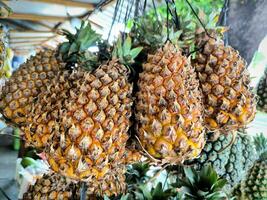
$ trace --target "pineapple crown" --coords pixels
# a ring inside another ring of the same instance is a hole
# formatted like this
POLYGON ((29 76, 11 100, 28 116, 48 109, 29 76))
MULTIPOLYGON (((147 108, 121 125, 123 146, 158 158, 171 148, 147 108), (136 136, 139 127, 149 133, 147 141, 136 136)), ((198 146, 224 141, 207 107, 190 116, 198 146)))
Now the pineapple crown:
POLYGON ((211 200, 224 200, 229 199, 227 195, 223 190, 223 188, 226 184, 227 183, 226 179, 223 179, 218 176, 216 172, 211 166, 212 165, 207 165, 202 168, 200 172, 198 172, 192 168, 184 167, 184 171, 186 178, 182 180, 183 179, 178 179, 177 183, 173 185, 177 187, 182 187, 182 199, 186 200, 190 200, 194 199, 198 200, 202 199, 211 200))
POLYGON ((136 39, 135 40, 135 44, 139 44, 143 46, 149 46, 150 49, 155 50, 165 44, 167 40, 170 40, 171 42, 176 44, 182 32, 183 31, 175 31, 175 29, 173 25, 169 27, 166 26, 166 21, 155 18, 153 15, 146 15, 144 16, 139 18, 134 21, 135 25, 132 29, 131 32, 131 36, 136 39))
POLYGON ((261 134, 257 134, 254 138, 254 143, 256 147, 256 149, 260 157, 260 159, 264 159, 263 160, 267 159, 267 139, 263 134, 262 132, 261 134))
POLYGON ((123 35, 121 35, 116 42, 114 46, 114 48, 112 52, 112 57, 119 60, 120 63, 125 65, 129 67, 130 65, 134 63, 134 60, 142 50, 144 48, 140 47, 132 48, 132 41, 130 37, 128 35, 124 41, 123 40, 123 35))
POLYGON ((149 171, 150 167, 148 163, 137 163, 127 166, 126 179, 127 183, 130 184, 134 184, 140 182, 142 182, 148 179, 147 172, 149 171))
POLYGON ((99 59, 98 55, 89 51, 88 52, 88 48, 94 46, 98 46, 101 42, 100 35, 95 32, 91 27, 90 23, 86 23, 85 21, 82 21, 80 29, 76 28, 76 32, 77 33, 73 34, 66 30, 61 30, 63 31, 63 35, 65 35, 68 40, 67 42, 63 42, 59 47, 59 52, 65 62, 72 65, 77 63, 90 69, 94 68, 97 66, 99 59))

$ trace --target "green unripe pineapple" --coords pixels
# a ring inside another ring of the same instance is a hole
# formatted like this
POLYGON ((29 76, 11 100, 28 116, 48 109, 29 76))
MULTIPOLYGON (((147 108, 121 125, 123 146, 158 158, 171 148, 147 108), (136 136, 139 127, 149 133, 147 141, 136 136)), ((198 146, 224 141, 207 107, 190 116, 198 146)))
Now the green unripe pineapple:
POLYGON ((235 196, 237 200, 267 200, 267 138, 266 138, 261 134, 255 138, 255 142, 257 150, 260 155, 259 160, 257 160, 253 166, 249 171, 245 179, 241 181, 241 183, 235 188, 233 192, 233 196, 235 196))
POLYGON ((213 167, 218 174, 219 175, 227 179, 230 186, 233 186, 238 183, 241 179, 245 177, 247 170, 252 166, 254 162, 257 158, 256 151, 253 142, 249 136, 243 133, 238 132, 234 141, 232 145, 230 145, 233 139, 233 134, 222 135, 215 141, 208 141, 205 146, 199 158, 189 164, 194 164, 194 167, 199 170, 205 166, 209 164, 213 167))

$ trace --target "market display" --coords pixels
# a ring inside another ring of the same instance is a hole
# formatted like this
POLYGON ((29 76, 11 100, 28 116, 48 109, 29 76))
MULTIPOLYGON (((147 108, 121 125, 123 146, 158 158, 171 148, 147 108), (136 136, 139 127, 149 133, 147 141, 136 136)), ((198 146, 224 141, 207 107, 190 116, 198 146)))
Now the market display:
POLYGON ((146 12, 146 7, 140 9, 136 3, 134 18, 125 15, 125 28, 113 41, 109 40, 110 32, 106 41, 94 30, 88 19, 81 21, 80 27, 75 29, 75 34, 66 30, 57 31, 66 39, 53 49, 46 48, 30 57, 12 73, 11 63, 12 51, 5 43, 4 37, 0 37, 0 78, 5 81, 0 82, 0 107, 1 119, 16 129, 16 138, 23 140, 23 154, 17 168, 24 170, 20 177, 25 183, 26 175, 37 168, 26 168, 36 164, 36 158, 45 166, 41 177, 39 172, 31 176, 31 184, 22 196, 22 200, 108 199, 117 200, 155 200, 159 199, 182 200, 202 199, 213 200, 267 200, 267 138, 263 134, 259 135, 247 128, 255 118, 257 109, 266 113, 267 97, 267 83, 266 70, 257 87, 256 95, 250 85, 250 77, 245 60, 238 51, 223 41, 223 32, 227 29, 218 26, 219 10, 216 14, 206 10, 196 9, 187 1, 180 7, 173 1, 156 7, 153 0, 153 9, 146 12), (202 23, 203 18, 211 20, 202 23))

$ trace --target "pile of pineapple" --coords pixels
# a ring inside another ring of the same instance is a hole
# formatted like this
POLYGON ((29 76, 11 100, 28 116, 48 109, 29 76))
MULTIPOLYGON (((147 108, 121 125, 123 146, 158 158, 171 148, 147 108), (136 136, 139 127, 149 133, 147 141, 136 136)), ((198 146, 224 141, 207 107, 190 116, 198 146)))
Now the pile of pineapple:
MULTIPOLYGON (((194 34, 193 44, 198 51, 192 57, 184 53, 188 47, 179 46, 182 36, 176 33, 166 35, 166 22, 159 23, 153 19, 146 20, 147 15, 136 21, 136 25, 128 38, 124 35, 111 46, 101 40, 100 36, 92 30, 89 23, 82 23, 76 34, 65 32, 68 41, 61 44, 57 49, 40 52, 30 58, 16 70, 1 89, 0 110, 6 121, 20 128, 22 137, 26 144, 44 152, 52 172, 36 182, 24 196, 24 199, 79 199, 80 184, 86 184, 88 200, 101 196, 117 196, 127 191, 126 176, 126 166, 134 162, 146 159, 150 164, 167 168, 172 165, 193 165, 195 169, 204 169, 208 163, 233 186, 238 183, 257 159, 255 147, 249 136, 242 129, 254 119, 256 111, 256 102, 255 97, 249 85, 250 81, 245 62, 236 50, 229 46, 225 46, 219 35, 210 30, 199 29, 194 34), (91 53, 86 50, 91 46, 99 46, 98 53, 91 53), (146 32, 153 29, 153 36, 146 32)), ((266 182, 266 162, 259 161, 251 173, 259 171, 264 183, 266 182)), ((219 188, 223 181, 217 175, 212 184, 219 188)), ((204 174, 208 177, 211 169, 207 168, 204 174)), ((245 183, 241 183, 240 189, 247 187, 245 183)), ((216 197, 218 190, 211 191, 216 197)), ((186 177, 191 172, 185 170, 186 177)), ((262 198, 267 198, 262 192, 262 198)), ((188 199, 186 195, 180 198, 188 199)))

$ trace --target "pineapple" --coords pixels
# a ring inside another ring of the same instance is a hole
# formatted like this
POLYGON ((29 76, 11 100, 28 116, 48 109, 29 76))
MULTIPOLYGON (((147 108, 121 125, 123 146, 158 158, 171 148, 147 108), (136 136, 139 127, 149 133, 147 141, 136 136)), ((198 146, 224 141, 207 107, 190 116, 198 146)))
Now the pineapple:
POLYGON ((233 194, 236 198, 238 200, 266 200, 267 198, 267 145, 267 138, 266 138, 261 134, 255 138, 255 142, 257 150, 260 155, 259 159, 254 163, 253 167, 249 170, 247 175, 245 179, 243 179, 239 185, 234 189, 233 194))
POLYGON ((45 199, 54 200, 66 200, 73 199, 71 200, 76 200, 80 199, 76 196, 75 190, 79 188, 77 188, 77 184, 72 181, 71 180, 57 174, 53 173, 49 174, 45 174, 42 178, 38 179, 34 185, 30 186, 30 187, 27 192, 23 195, 23 200, 41 200, 45 199))
POLYGON ((3 115, 14 123, 18 125, 22 124, 27 122, 27 118, 32 109, 32 105, 37 95, 45 90, 45 86, 49 83, 52 78, 56 76, 57 72, 64 67, 63 62, 57 56, 55 51, 51 50, 47 50, 43 52, 40 52, 28 59, 28 61, 20 66, 19 69, 14 72, 9 80, 5 84, 2 89, 1 93, 0 106, 0 110, 3 115))
POLYGON ((209 35, 199 30, 196 37, 196 47, 200 49, 196 54, 196 56, 192 63, 198 73, 198 77, 203 94, 204 105, 205 107, 204 119, 208 129, 212 131, 217 131, 224 132, 233 131, 243 127, 254 119, 256 110, 256 104, 255 97, 249 86, 250 80, 248 72, 246 69, 246 63, 236 50, 229 46, 225 46, 222 40, 213 33, 209 35))
POLYGON ((257 94, 259 98, 258 102, 257 103, 257 108, 262 111, 265 112, 267 112, 267 68, 266 68, 263 76, 260 80, 257 87, 257 94))
MULTIPOLYGON (((161 159, 163 162, 174 163, 184 162, 183 160, 195 158, 201 151, 205 143, 202 121, 202 113, 201 94, 198 88, 199 84, 196 78, 196 75, 187 58, 181 55, 180 51, 174 44, 168 43, 161 48, 156 47, 156 51, 147 55, 147 59, 143 65, 143 72, 139 74, 137 100, 136 107, 137 130, 142 145, 150 155, 157 159, 161 159)), ((150 41, 151 47, 155 48, 154 41, 150 41)), ((163 38, 159 36, 154 38, 163 38)))
MULTIPOLYGON (((146 50, 150 49, 142 66, 144 71, 139 74, 136 108, 137 131, 141 144, 148 154, 153 157, 156 162, 169 163, 173 164, 182 162, 188 159, 193 159, 199 155, 205 143, 204 129, 202 115, 203 109, 199 84, 194 71, 188 59, 182 55, 180 50, 176 45, 166 41, 166 28, 161 24, 145 15, 144 19, 141 18, 136 30, 133 31, 133 35, 137 35, 137 43, 145 43, 146 50), (151 38, 148 31, 155 33, 151 38)), ((179 33, 171 31, 170 40, 175 41, 179 37, 179 33)))
POLYGON ((89 72, 79 67, 70 71, 61 72, 56 79, 52 80, 48 86, 46 91, 39 96, 33 106, 32 121, 33 122, 23 128, 27 139, 31 143, 35 146, 43 147, 52 170, 70 178, 83 181, 88 182, 90 187, 88 191, 94 194, 105 195, 117 194, 125 189, 124 178, 125 164, 135 159, 139 159, 138 152, 132 152, 126 149, 126 143, 128 139, 128 130, 130 125, 130 121, 132 101, 132 85, 128 80, 130 70, 124 63, 131 63, 133 58, 142 50, 140 48, 130 49, 131 42, 128 38, 123 46, 119 40, 118 46, 114 51, 114 57, 109 61, 104 63, 93 71, 89 72))
POLYGON ((94 33, 89 24, 82 23, 81 28, 74 37, 66 31, 64 33, 69 41, 61 44, 57 50, 47 50, 38 53, 34 56, 32 56, 14 72, 10 79, 6 83, 1 90, 0 111, 4 116, 14 124, 20 126, 30 123, 32 118, 29 116, 32 110, 33 103, 38 96, 46 90, 51 79, 56 78, 60 72, 70 70, 73 65, 78 62, 81 64, 85 61, 80 58, 85 58, 84 52, 99 39, 98 35, 94 33))
MULTIPOLYGON (((253 142, 250 137, 244 132, 238 132, 236 136, 235 140, 231 146, 228 146, 234 138, 233 134, 221 135, 216 141, 208 140, 204 148, 199 157, 194 161, 188 163, 186 164, 192 165, 198 170, 202 169, 205 166, 210 164, 217 173, 221 176, 227 179, 229 185, 228 187, 236 185, 241 179, 245 177, 246 173, 252 166, 257 157, 256 151, 253 142)), ((214 135, 209 133, 209 139, 214 135)))

